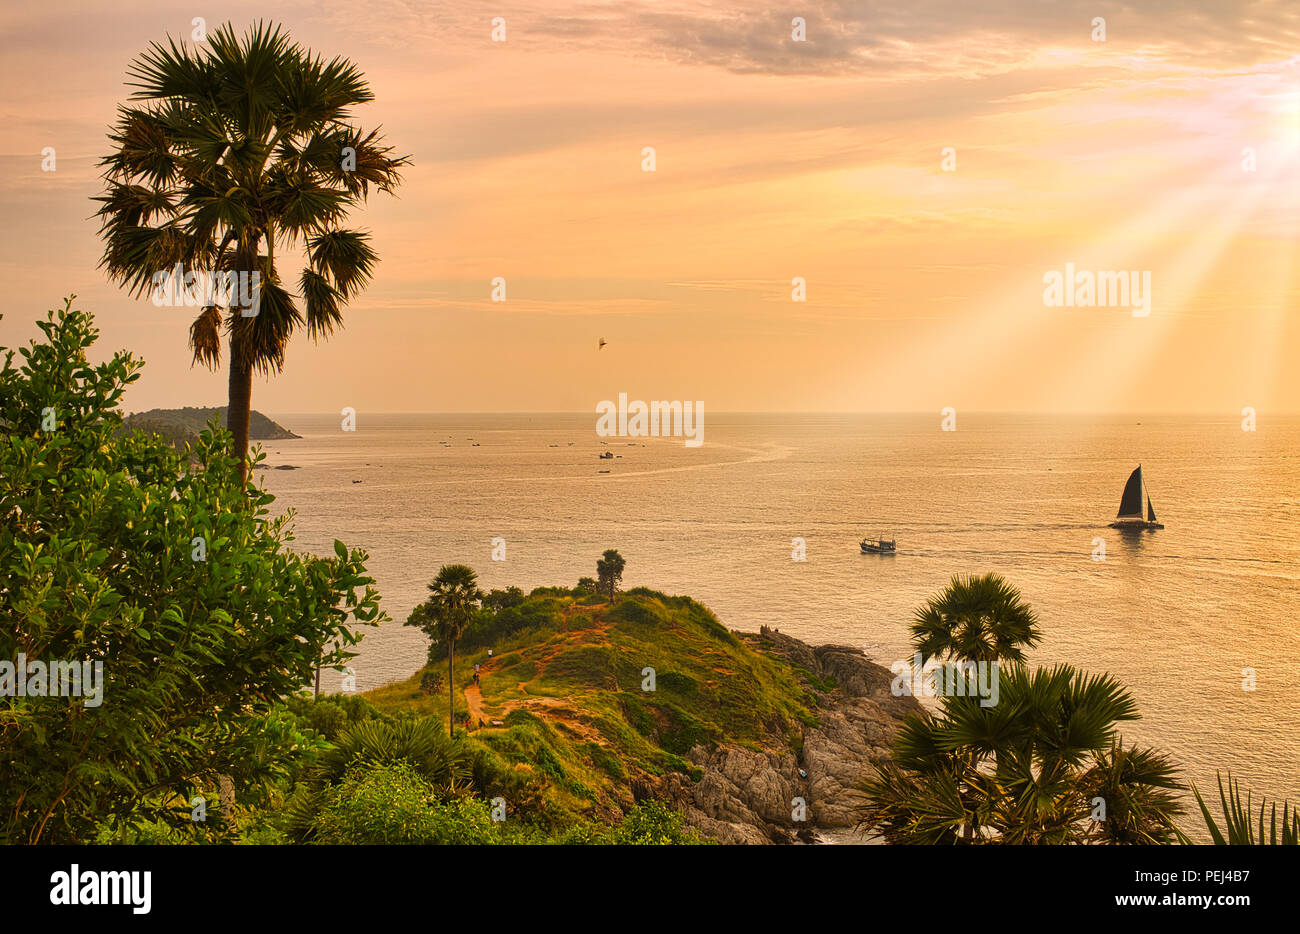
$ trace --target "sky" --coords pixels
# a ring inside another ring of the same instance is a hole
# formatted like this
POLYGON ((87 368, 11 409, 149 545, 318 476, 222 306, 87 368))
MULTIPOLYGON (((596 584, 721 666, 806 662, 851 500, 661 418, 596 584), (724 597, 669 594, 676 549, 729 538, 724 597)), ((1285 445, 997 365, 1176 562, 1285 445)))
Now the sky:
POLYGON ((0 10, 0 265, 7 283, 0 346, 23 344, 37 333, 33 322, 70 293, 98 319, 101 356, 126 347, 147 361, 125 408, 225 403, 225 375, 191 365, 186 339, 193 309, 156 307, 106 281, 93 201, 116 107, 127 100, 126 69, 151 41, 191 38, 196 14, 213 27, 270 18, 316 53, 347 56, 366 74, 376 98, 353 115, 413 161, 395 198, 377 194, 351 220, 369 230, 382 260, 368 289, 348 305, 345 328, 321 344, 297 335, 279 375, 254 381, 253 406, 265 412, 591 411, 603 399, 699 400, 711 411, 971 411, 1260 413, 1300 413, 1300 280, 1300 3, 1253 0, 997 2, 946 0, 703 4, 675 2, 433 4, 412 0, 182 4, 131 0, 100 5, 51 1, 0 10), (1074 270, 1150 274, 1150 310, 1045 303, 1045 275, 1074 270), (495 278, 505 279, 505 302, 491 301, 495 278), (493 17, 505 19, 505 41, 493 41, 493 17), (55 150, 55 171, 41 170, 45 147, 55 150))

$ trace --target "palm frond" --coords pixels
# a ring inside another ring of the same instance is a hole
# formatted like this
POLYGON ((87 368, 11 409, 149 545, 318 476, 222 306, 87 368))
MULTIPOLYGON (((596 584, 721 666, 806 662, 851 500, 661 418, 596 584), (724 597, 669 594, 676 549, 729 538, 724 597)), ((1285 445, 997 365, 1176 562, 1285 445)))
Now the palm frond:
POLYGON ((1254 821, 1251 795, 1248 790, 1243 802, 1239 782, 1228 772, 1228 787, 1225 791, 1223 774, 1217 774, 1221 806, 1226 834, 1214 819, 1194 783, 1190 786, 1215 845, 1300 845, 1300 809, 1284 800, 1280 834, 1279 832, 1276 801, 1271 803, 1271 811, 1268 799, 1261 799, 1259 804, 1257 830, 1254 821), (1267 835, 1265 825, 1265 813, 1271 813, 1267 835))
POLYGON ((300 282, 300 289, 305 305, 306 320, 309 336, 314 340, 329 336, 335 328, 342 326, 342 316, 340 308, 341 295, 328 281, 325 277, 308 268, 303 270, 300 282))
POLYGON ((312 267, 319 273, 328 274, 334 285, 345 299, 351 297, 371 276, 378 257, 369 244, 369 234, 361 231, 339 229, 330 231, 308 240, 308 253, 312 267))
POLYGON ((221 315, 219 309, 214 306, 209 306, 203 310, 197 319, 190 326, 190 346, 193 352, 193 363, 202 364, 212 369, 216 369, 220 361, 221 339, 221 315))

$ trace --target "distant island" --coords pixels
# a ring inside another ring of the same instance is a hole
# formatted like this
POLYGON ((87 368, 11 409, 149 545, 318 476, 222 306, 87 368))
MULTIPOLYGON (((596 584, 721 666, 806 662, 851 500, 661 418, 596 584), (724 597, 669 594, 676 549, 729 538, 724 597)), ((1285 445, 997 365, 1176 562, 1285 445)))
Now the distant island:
MULTIPOLYGON (((194 442, 213 416, 217 416, 220 424, 225 426, 227 406, 213 407, 188 407, 172 409, 154 409, 129 415, 123 421, 123 429, 128 430, 138 429, 165 436, 177 447, 194 442)), ((250 439, 258 441, 296 439, 301 437, 254 409, 250 417, 250 439)))

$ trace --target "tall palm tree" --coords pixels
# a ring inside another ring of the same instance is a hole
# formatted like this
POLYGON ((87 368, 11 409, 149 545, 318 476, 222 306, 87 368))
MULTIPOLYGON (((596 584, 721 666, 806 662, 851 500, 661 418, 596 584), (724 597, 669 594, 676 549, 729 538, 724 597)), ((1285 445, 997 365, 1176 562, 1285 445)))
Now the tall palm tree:
POLYGON ((1023 647, 1032 647, 1040 641, 1041 635, 1034 612, 1022 599, 1018 590, 999 575, 990 573, 982 576, 954 576, 949 586, 917 610, 911 628, 914 645, 926 660, 933 657, 972 661, 1003 661, 1022 662, 1025 658, 1023 647))
POLYGON ((370 279, 378 258, 365 231, 346 227, 349 211, 365 201, 371 189, 393 193, 410 158, 393 156, 377 131, 367 132, 350 124, 351 108, 374 99, 367 82, 352 62, 338 57, 327 61, 291 41, 279 28, 257 23, 240 39, 228 23, 210 34, 203 48, 155 43, 128 69, 135 89, 109 135, 115 150, 101 161, 107 190, 97 198, 105 247, 102 263, 110 278, 139 296, 156 284, 155 277, 179 264, 187 272, 210 274, 220 271, 260 277, 260 308, 250 316, 232 302, 205 305, 189 329, 193 361, 215 368, 220 364, 222 327, 229 333, 228 426, 245 481, 253 372, 276 374, 283 366, 288 339, 303 325, 314 341, 341 326, 344 307, 370 279), (276 248, 301 249, 304 265, 294 295, 283 285, 276 262, 276 248))
POLYGON ((959 843, 1168 843, 1185 839, 1173 821, 1182 808, 1172 791, 1180 788, 1170 761, 1152 750, 1121 746, 1116 724, 1139 717, 1132 697, 1111 675, 1088 675, 1067 665, 1033 671, 1014 663, 1002 674, 999 703, 985 708, 977 696, 944 695, 937 714, 911 715, 899 730, 892 758, 860 786, 865 795, 859 827, 881 832, 889 842, 942 844, 959 843), (1105 803, 1104 819, 1097 811, 1097 798, 1105 803))
POLYGON ((406 624, 417 626, 446 646, 448 651, 449 735, 454 736, 454 642, 462 636, 472 621, 485 595, 478 587, 476 571, 466 565, 454 564, 443 566, 429 587, 430 597, 411 614, 406 624))

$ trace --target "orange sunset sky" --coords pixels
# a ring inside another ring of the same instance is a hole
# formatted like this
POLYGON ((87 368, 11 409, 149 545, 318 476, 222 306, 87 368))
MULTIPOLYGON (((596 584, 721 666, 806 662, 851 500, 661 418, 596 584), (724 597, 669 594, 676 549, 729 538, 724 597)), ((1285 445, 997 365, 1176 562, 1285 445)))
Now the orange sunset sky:
POLYGON ((279 23, 312 51, 349 57, 367 74, 377 99, 354 116, 414 159, 396 199, 378 195, 353 220, 372 231, 382 261, 371 287, 349 307, 346 329, 319 346, 297 336, 280 376, 254 382, 253 406, 268 413, 358 411, 586 411, 624 391, 632 398, 702 400, 709 410, 1034 411, 1275 413, 1300 411, 1298 236, 1300 213, 1300 4, 1293 2, 1007 2, 547 3, 300 3, 55 2, 8 4, 0 14, 1 261, 6 285, 0 345, 27 341, 36 317, 74 291, 102 328, 101 352, 130 347, 148 362, 126 408, 225 403, 225 376, 190 366, 186 337, 193 310, 154 307, 106 282, 92 200, 128 64, 154 40, 191 37, 193 16, 243 27, 261 16, 279 23), (1070 262, 1080 269, 1150 271, 1151 315, 1139 319, 1124 308, 1045 307, 1043 275, 1070 262), (492 278, 506 278, 507 302, 490 301, 492 278), (807 280, 807 302, 791 301, 793 277, 807 280), (506 19, 506 42, 492 42, 492 17, 506 19), (57 150, 56 171, 40 170, 45 146, 57 150), (656 172, 642 172, 642 149, 655 148, 656 172), (806 20, 806 42, 791 39, 793 17, 806 20), (1106 41, 1094 41, 1093 17, 1105 17, 1106 41), (956 171, 943 171, 943 149, 956 149, 956 171))

